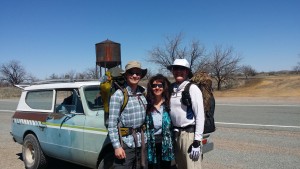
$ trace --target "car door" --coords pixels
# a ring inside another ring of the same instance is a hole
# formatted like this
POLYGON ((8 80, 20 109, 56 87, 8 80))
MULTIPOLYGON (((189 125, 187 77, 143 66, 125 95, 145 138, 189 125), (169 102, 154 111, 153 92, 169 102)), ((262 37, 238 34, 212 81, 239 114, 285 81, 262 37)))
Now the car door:
MULTIPOLYGON (((84 132, 84 140, 85 158, 86 164, 90 166, 96 165, 98 158, 99 154, 103 147, 110 143, 110 141, 108 137, 107 136, 107 130, 105 126, 104 115, 104 110, 103 105, 100 94, 100 90, 99 85, 95 86, 86 86, 83 90, 82 92, 84 96, 82 99, 83 104, 86 115, 86 120, 84 132)), ((104 153, 108 153, 110 152, 106 152, 104 153)))
POLYGON ((83 140, 83 131, 85 120, 85 115, 83 111, 82 105, 79 93, 78 94, 78 89, 61 89, 56 91, 56 95, 55 108, 53 113, 49 117, 47 121, 48 125, 52 125, 52 134, 50 139, 52 143, 52 149, 51 154, 55 157, 62 159, 79 163, 84 163, 83 140))

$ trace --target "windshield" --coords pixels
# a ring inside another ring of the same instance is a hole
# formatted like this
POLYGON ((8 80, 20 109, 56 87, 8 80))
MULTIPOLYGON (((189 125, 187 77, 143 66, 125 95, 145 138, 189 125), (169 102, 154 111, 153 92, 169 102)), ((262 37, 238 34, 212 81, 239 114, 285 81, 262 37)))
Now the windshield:
POLYGON ((84 88, 84 93, 87 104, 89 108, 90 109, 94 111, 101 109, 103 109, 103 104, 102 99, 100 93, 100 86, 89 86, 84 88))

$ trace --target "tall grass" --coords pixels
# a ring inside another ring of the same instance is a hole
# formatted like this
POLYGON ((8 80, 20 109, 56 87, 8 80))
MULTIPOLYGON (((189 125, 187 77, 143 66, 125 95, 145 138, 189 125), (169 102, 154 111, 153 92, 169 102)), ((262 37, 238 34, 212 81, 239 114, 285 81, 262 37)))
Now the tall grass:
POLYGON ((21 94, 21 89, 20 89, 16 87, 0 87, 0 99, 8 99, 15 98, 19 98, 21 94))

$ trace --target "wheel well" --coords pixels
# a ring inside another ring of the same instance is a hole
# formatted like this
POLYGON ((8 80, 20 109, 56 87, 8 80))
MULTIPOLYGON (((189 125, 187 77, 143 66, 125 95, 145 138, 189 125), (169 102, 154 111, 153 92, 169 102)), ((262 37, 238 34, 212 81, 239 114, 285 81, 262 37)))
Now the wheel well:
POLYGON ((99 155, 97 163, 97 167, 99 165, 101 161, 107 153, 107 152, 111 152, 109 151, 113 152, 114 150, 112 146, 112 144, 109 144, 107 145, 103 148, 102 149, 99 155))
POLYGON ((32 134, 38 139, 36 135, 33 131, 29 130, 25 132, 23 136, 23 142, 25 138, 28 134, 32 134))

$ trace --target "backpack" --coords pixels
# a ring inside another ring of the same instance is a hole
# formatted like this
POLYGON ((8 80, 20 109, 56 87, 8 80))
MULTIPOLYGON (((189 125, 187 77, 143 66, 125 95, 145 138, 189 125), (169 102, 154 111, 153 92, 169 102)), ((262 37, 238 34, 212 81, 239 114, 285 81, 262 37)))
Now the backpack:
POLYGON ((127 104, 128 100, 128 93, 126 89, 124 88, 125 82, 125 78, 120 73, 124 71, 122 69, 118 67, 113 67, 115 68, 108 69, 103 77, 101 77, 100 82, 101 80, 100 88, 100 92, 103 105, 104 109, 104 116, 106 127, 108 123, 109 113, 109 107, 110 97, 114 94, 116 90, 121 89, 123 93, 124 97, 124 99, 123 103, 121 107, 121 111, 123 111, 127 104))
MULTIPOLYGON (((121 68, 117 67, 114 67, 109 69, 105 72, 105 76, 102 77, 100 81, 101 81, 100 88, 100 92, 103 104, 104 110, 104 117, 106 126, 108 124, 109 112, 109 104, 111 96, 119 89, 122 91, 124 97, 123 102, 120 108, 120 114, 122 113, 125 108, 127 104, 129 99, 129 95, 128 92, 125 87, 126 81, 124 77, 121 73, 124 72, 121 68)), ((143 95, 145 95, 145 90, 142 86, 138 86, 139 90, 142 91, 143 95)))
POLYGON ((191 109, 191 100, 189 92, 189 87, 190 89, 191 84, 195 84, 201 91, 202 93, 204 109, 205 117, 204 129, 203 134, 214 132, 216 130, 215 125, 214 117, 215 105, 215 99, 213 95, 212 82, 212 80, 210 76, 205 72, 200 71, 195 73, 194 74, 190 81, 185 87, 183 92, 182 93, 182 97, 181 99, 182 103, 188 107, 187 109, 191 109))

